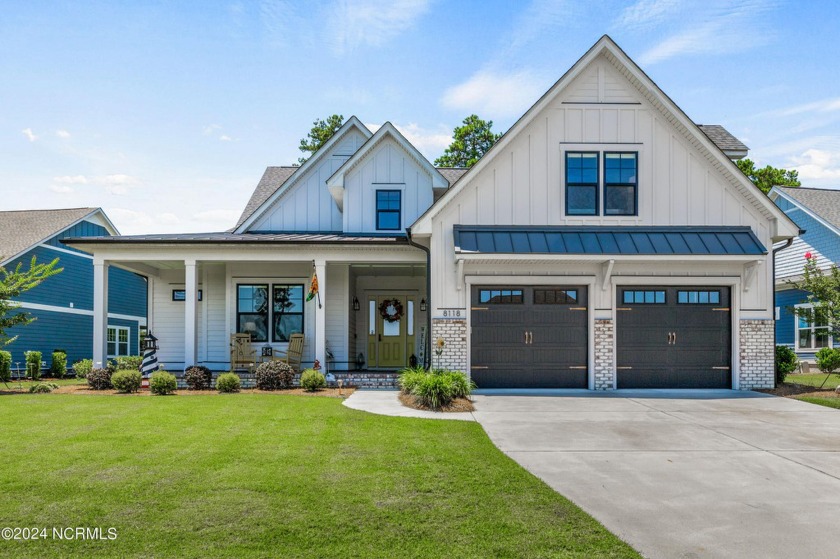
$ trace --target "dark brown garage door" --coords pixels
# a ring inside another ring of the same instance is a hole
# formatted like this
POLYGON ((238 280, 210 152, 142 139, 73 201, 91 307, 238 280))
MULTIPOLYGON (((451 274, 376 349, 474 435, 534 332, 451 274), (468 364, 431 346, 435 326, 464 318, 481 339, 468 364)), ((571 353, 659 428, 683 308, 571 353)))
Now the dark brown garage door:
POLYGON ((480 388, 587 388, 587 289, 582 286, 479 286, 472 289, 471 324, 471 377, 480 388))
POLYGON ((616 337, 617 335, 617 388, 731 388, 731 326, 730 293, 728 287, 635 287, 623 286, 618 288, 616 337))

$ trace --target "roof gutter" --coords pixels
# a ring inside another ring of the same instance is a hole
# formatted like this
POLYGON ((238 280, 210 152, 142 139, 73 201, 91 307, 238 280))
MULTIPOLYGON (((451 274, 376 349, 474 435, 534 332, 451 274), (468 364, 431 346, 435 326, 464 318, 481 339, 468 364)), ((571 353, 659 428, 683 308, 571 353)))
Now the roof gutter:
POLYGON ((406 229, 408 244, 421 250, 426 254, 426 291, 427 311, 426 315, 427 329, 427 334, 425 342, 423 367, 428 369, 431 361, 431 338, 432 328, 431 311, 432 307, 431 292, 431 277, 430 273, 431 265, 431 254, 429 248, 419 244, 414 241, 412 235, 410 226, 406 229))

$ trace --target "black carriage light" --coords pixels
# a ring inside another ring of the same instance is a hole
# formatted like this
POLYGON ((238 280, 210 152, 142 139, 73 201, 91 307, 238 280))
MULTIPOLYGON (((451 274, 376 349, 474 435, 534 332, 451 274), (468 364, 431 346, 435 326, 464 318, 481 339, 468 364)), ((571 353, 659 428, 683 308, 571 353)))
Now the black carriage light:
POLYGON ((149 331, 143 339, 143 351, 150 350, 155 350, 159 349, 157 345, 157 338, 149 331))
POLYGON ((425 298, 422 298, 420 302, 420 310, 421 312, 425 312, 427 309, 427 303, 425 298))
POLYGON ((353 302, 353 310, 355 311, 359 311, 360 309, 360 303, 357 297, 355 296, 354 295, 353 302))

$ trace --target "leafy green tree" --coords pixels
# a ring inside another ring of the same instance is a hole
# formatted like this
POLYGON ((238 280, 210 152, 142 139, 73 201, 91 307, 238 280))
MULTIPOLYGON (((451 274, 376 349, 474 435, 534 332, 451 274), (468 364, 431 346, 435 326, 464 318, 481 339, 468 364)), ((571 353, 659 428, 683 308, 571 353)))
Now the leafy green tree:
POLYGON ((736 161, 736 164, 743 173, 766 194, 771 190, 773 186, 784 186, 797 187, 802 185, 798 178, 798 171, 776 168, 768 165, 763 168, 758 169, 752 160, 746 158, 736 161))
POLYGON ((493 122, 480 119, 477 115, 473 114, 463 120, 463 125, 455 127, 453 134, 453 142, 446 149, 443 155, 435 160, 434 165, 441 167, 472 167, 500 138, 502 134, 497 134, 492 131, 493 122))
POLYGON ((8 271, 0 266, 0 348, 14 341, 18 336, 9 338, 5 331, 15 326, 28 324, 36 320, 25 312, 13 312, 21 306, 12 300, 27 291, 36 287, 48 278, 62 272, 64 268, 57 268, 58 258, 48 263, 37 263, 34 256, 27 271, 22 270, 22 262, 18 263, 14 270, 8 271))
POLYGON ((301 138, 299 149, 308 156, 298 158, 298 163, 302 164, 331 138, 334 133, 343 126, 344 120, 343 115, 333 114, 325 120, 317 119, 313 122, 313 126, 306 138, 301 138))
POLYGON ((818 267, 816 258, 806 252, 802 279, 798 281, 789 281, 788 283, 797 289, 808 292, 807 301, 813 307, 793 307, 789 310, 798 317, 802 317, 810 323, 815 324, 826 325, 831 333, 837 338, 840 334, 840 269, 833 263, 827 272, 818 267))

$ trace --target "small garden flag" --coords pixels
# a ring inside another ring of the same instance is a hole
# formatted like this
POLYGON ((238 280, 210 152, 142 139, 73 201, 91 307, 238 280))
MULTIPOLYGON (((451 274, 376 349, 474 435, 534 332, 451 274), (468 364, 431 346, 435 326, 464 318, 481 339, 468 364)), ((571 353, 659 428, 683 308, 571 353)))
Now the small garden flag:
POLYGON ((313 273, 308 294, 306 300, 307 302, 312 300, 314 297, 318 296, 319 309, 321 305, 318 280, 317 275, 317 271, 313 265, 313 273))

